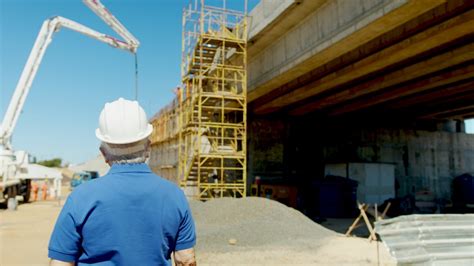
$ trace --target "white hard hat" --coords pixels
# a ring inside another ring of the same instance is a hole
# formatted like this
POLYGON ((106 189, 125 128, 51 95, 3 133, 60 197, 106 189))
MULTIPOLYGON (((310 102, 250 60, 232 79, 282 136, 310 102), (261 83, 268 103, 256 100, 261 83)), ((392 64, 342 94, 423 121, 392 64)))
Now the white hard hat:
POLYGON ((152 125, 148 123, 146 115, 142 107, 135 101, 126 100, 120 97, 118 100, 110 103, 106 103, 100 115, 99 122, 99 128, 96 129, 96 135, 98 139, 106 143, 115 144, 124 144, 133 143, 145 139, 152 133, 153 127, 152 125))

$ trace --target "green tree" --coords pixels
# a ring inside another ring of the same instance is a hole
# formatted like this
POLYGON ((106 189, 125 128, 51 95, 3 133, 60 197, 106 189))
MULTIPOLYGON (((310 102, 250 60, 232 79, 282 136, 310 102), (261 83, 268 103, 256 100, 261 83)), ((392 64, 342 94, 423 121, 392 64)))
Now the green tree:
POLYGON ((61 167, 62 161, 62 159, 60 158, 55 158, 48 160, 43 160, 36 163, 47 167, 61 167))

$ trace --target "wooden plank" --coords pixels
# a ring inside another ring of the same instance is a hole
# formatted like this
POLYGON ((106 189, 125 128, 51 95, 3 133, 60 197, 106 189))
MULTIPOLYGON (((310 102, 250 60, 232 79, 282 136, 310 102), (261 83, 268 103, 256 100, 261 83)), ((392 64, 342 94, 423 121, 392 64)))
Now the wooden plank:
MULTIPOLYGON (((376 92, 395 85, 404 82, 447 68, 457 65, 470 60, 474 60, 474 44, 470 44, 440 55, 435 56, 425 61, 414 64, 361 84, 317 100, 308 104, 299 107, 291 112, 292 115, 299 115, 314 111, 314 110, 327 108, 329 106, 345 101, 353 99, 376 92)), ((370 97, 370 101, 366 101, 367 104, 375 103, 376 99, 370 97)), ((379 96, 380 100, 383 101, 385 97, 379 96)))
POLYGON ((375 205, 375 213, 372 206, 371 208, 369 204, 362 203, 361 205, 359 202, 358 206, 360 213, 359 215, 350 226, 345 234, 345 236, 350 236, 353 230, 359 227, 364 223, 360 224, 359 223, 362 217, 364 221, 370 234, 368 239, 371 241, 377 239, 375 233, 374 229, 371 224, 369 219, 366 213, 370 214, 374 217, 376 221, 380 219, 380 220, 384 219, 387 212, 391 205, 391 203, 389 202, 380 216, 377 213, 377 205, 375 205))
POLYGON ((380 217, 382 218, 380 219, 385 219, 387 213, 391 206, 391 202, 388 202, 388 203, 384 209, 383 212, 380 217))
POLYGON ((411 37, 395 45, 389 47, 364 59, 311 83, 293 91, 266 104, 256 109, 255 112, 262 114, 274 111, 286 105, 292 104, 309 97, 336 87, 353 80, 367 75, 381 69, 388 67, 401 61, 408 59, 435 48, 449 43, 474 32, 474 9, 449 20, 411 37))
POLYGON ((366 210, 369 206, 365 204, 359 204, 359 208, 360 212, 359 216, 355 219, 351 226, 349 227, 347 233, 346 231, 345 236, 350 236, 351 233, 354 229, 359 227, 358 223, 362 217, 362 212, 366 210))
POLYGON ((366 224, 370 234, 369 239, 370 240, 376 240, 375 232, 365 211, 364 212, 362 209, 361 214, 366 224))
POLYGON ((345 236, 350 236, 353 230, 356 228, 361 227, 357 225, 362 217, 362 216, 360 213, 359 216, 354 220, 353 224, 349 227, 347 233, 346 231, 345 236))
POLYGON ((280 75, 259 86, 248 92, 248 102, 251 102, 265 94, 269 93, 273 89, 292 80, 301 75, 309 71, 325 64, 376 38, 407 22, 436 7, 445 3, 445 0, 410 0, 408 3, 396 9, 357 31, 340 41, 331 45, 325 49, 287 71, 284 75, 280 75))

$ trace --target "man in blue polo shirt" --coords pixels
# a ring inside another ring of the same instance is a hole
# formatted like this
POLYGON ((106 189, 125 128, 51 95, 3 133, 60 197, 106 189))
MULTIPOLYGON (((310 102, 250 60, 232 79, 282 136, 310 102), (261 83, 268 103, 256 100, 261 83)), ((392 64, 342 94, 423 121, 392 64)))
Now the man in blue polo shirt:
POLYGON ((196 265, 194 253, 195 237, 194 223, 188 203, 183 193, 176 185, 153 174, 145 162, 148 156, 149 144, 148 138, 152 131, 152 127, 147 121, 145 113, 136 101, 120 99, 106 104, 100 115, 99 124, 96 135, 102 142, 100 149, 106 161, 111 167, 107 175, 83 184, 76 188, 68 198, 58 218, 49 243, 49 256, 53 265, 169 265, 172 254, 177 265, 196 265))

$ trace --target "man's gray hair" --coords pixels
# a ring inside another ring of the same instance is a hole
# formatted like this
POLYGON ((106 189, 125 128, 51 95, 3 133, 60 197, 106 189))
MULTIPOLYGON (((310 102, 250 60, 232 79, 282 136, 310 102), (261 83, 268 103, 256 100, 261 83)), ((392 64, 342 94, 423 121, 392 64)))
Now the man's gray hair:
POLYGON ((107 162, 111 164, 124 164, 145 163, 149 155, 149 147, 150 143, 148 139, 128 144, 113 144, 102 142, 100 148, 107 162))

